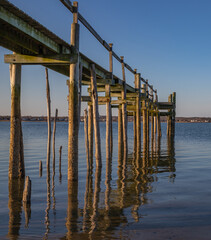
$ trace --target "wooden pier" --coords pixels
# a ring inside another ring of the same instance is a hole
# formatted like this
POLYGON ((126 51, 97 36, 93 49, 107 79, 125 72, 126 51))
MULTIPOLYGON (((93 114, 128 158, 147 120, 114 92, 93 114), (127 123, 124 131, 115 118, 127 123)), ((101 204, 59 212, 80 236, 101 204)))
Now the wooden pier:
POLYGON ((100 140, 99 116, 98 105, 106 105, 106 157, 107 165, 109 168, 112 155, 112 108, 118 108, 118 155, 123 165, 127 164, 128 149, 127 128, 127 116, 133 116, 134 120, 134 155, 138 166, 141 160, 142 147, 141 138, 141 132, 143 135, 143 151, 147 146, 150 138, 154 139, 161 136, 160 116, 167 116, 167 135, 173 138, 175 133, 176 93, 170 94, 167 102, 158 102, 158 91, 145 79, 141 75, 137 70, 129 66, 124 60, 123 56, 119 57, 113 50, 113 45, 103 40, 89 23, 83 17, 79 12, 77 2, 72 3, 68 0, 60 0, 63 4, 73 15, 73 22, 71 26, 71 38, 69 44, 51 32, 39 23, 6 0, 0 0, 0 45, 14 52, 13 54, 5 55, 5 63, 10 64, 11 98, 11 119, 10 144, 9 178, 25 177, 21 117, 21 108, 20 104, 21 94, 21 71, 22 65, 41 65, 69 77, 68 84, 69 93, 68 100, 68 180, 73 181, 78 181, 78 132, 80 121, 80 106, 81 102, 87 102, 88 106, 88 110, 86 113, 86 146, 88 159, 87 164, 89 169, 93 162, 93 131, 95 135, 95 151, 96 165, 99 172, 102 165, 102 161, 100 140), (108 52, 109 70, 105 69, 80 52, 79 42, 80 34, 80 24, 84 25, 105 48, 108 52), (121 79, 113 74, 113 57, 121 64, 122 70, 122 77, 121 79), (135 85, 131 86, 127 82, 125 71, 131 72, 134 76, 135 85), (88 92, 86 96, 81 96, 81 86, 88 86, 88 92), (97 93, 101 93, 99 97, 97 93))

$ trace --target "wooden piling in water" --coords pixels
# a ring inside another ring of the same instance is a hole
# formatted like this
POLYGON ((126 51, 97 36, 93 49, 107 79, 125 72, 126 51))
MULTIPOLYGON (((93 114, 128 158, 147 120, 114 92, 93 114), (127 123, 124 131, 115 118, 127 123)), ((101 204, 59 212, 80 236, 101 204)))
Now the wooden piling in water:
POLYGON ((47 151, 47 160, 46 162, 47 172, 50 168, 50 160, 51 144, 51 105, 50 94, 50 90, 48 74, 48 70, 49 69, 45 68, 46 80, 46 90, 47 106, 47 116, 48 130, 48 134, 47 151))
MULTIPOLYGON (((168 111, 169 115, 167 117, 167 135, 170 136, 172 135, 172 110, 170 110, 168 111)), ((172 94, 170 94, 168 98, 168 102, 170 102, 171 104, 172 100, 172 94)))
POLYGON ((30 176, 26 176, 25 182, 25 186, 23 194, 23 202, 27 202, 25 203, 29 204, 31 203, 31 181, 29 177, 30 176))
POLYGON ((105 89, 105 96, 109 98, 108 99, 106 103, 106 159, 110 159, 111 155, 111 112, 110 95, 110 85, 108 84, 106 84, 105 89))
POLYGON ((173 92, 172 97, 172 101, 174 105, 172 112, 172 135, 175 136, 175 124, 176 118, 175 120, 176 114, 176 92, 173 92))
POLYGON ((137 73, 135 75, 135 80, 136 96, 136 145, 137 143, 136 152, 136 158, 138 164, 141 156, 141 113, 140 96, 140 75, 141 74, 137 73))
MULTIPOLYGON (((142 100, 142 108, 143 124, 143 148, 146 147, 147 139, 147 113, 146 104, 146 100, 142 100)), ((141 93, 142 91, 142 96, 146 97, 146 84, 142 84, 142 88, 141 93)))
POLYGON ((92 168, 93 164, 93 107, 91 103, 89 106, 88 104, 88 135, 89 149, 89 153, 90 165, 92 168))
POLYGON ((25 175, 24 159, 23 148, 22 128, 21 123, 21 108, 20 104, 21 92, 21 64, 10 64, 10 75, 11 97, 11 108, 10 129, 10 147, 9 168, 9 178, 15 178, 22 177, 22 179, 25 175))
POLYGON ((98 102, 97 86, 96 81, 95 65, 93 64, 91 64, 91 78, 92 92, 92 96, 93 114, 94 129, 95 137, 95 149, 96 165, 97 167, 101 167, 102 166, 101 151, 101 143, 100 134, 99 119, 98 102))
POLYGON ((55 175, 55 140, 56 128, 56 124, 58 113, 58 109, 56 109, 55 114, 54 121, 53 136, 53 172, 55 175))
POLYGON ((42 161, 40 159, 39 164, 39 176, 42 177, 42 161))
POLYGON ((62 146, 60 146, 59 153, 59 177, 60 181, 62 177, 61 168, 61 164, 62 150, 62 146))
POLYGON ((86 155, 87 165, 87 169, 91 168, 90 167, 89 152, 89 145, 88 130, 88 118, 87 109, 85 109, 84 112, 84 131, 85 141, 86 155))
MULTIPOLYGON (((79 126, 78 101, 78 93, 79 71, 79 55, 76 63, 70 65, 69 88, 69 93, 68 120, 68 180, 75 181, 79 180, 78 179, 78 130, 79 126)), ((75 2, 73 3, 74 9, 73 18, 73 22, 71 25, 71 45, 74 46, 77 51, 79 51, 79 35, 78 12, 78 4, 79 3, 75 2)))
POLYGON ((123 89, 121 93, 122 97, 122 117, 123 133, 123 159, 126 160, 127 158, 128 149, 127 140, 127 111, 126 94, 126 80, 125 73, 124 58, 125 57, 121 56, 122 73, 123 79, 123 89))
POLYGON ((118 157, 119 161, 122 161, 123 155, 123 131, 122 116, 122 108, 119 107, 118 112, 118 157))
POLYGON ((154 106, 154 137, 156 140, 157 128, 157 113, 156 115, 157 111, 157 105, 156 107, 157 99, 157 90, 155 90, 154 106))
MULTIPOLYGON (((110 157, 112 157, 113 145, 113 133, 112 118, 112 112, 111 103, 110 105, 110 157)), ((110 50, 109 51, 109 71, 111 75, 111 80, 113 83, 113 55, 112 51, 113 45, 112 43, 109 43, 110 50)), ((111 97, 109 93, 110 99, 111 97)), ((111 102, 111 99, 110 100, 111 102)))

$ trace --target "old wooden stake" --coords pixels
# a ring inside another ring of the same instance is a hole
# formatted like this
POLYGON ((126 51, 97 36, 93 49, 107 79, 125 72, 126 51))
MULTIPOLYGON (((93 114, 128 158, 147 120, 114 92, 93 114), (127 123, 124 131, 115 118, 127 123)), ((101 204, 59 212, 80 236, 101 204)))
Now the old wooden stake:
POLYGON ((23 152, 23 141, 22 137, 21 116, 20 98, 21 94, 21 64, 10 64, 10 74, 11 96, 11 108, 10 129, 10 147, 9 168, 9 178, 13 178, 24 177, 25 175, 24 159, 23 152))
POLYGON ((31 200, 31 181, 29 177, 27 176, 26 175, 25 186, 23 194, 23 202, 27 202, 25 203, 30 204, 31 200))
POLYGON ((93 64, 91 64, 91 78, 92 92, 92 96, 93 114, 94 129, 95 137, 95 149, 96 165, 97 167, 101 167, 102 166, 101 151, 101 143, 100 134, 99 119, 98 102, 97 86, 96 81, 95 65, 93 64))
POLYGON ((42 177, 42 161, 40 159, 39 164, 39 176, 42 177))
POLYGON ((93 165, 93 107, 90 103, 90 105, 88 105, 88 137, 89 147, 89 151, 90 167, 94 166, 93 165))
MULTIPOLYGON (((70 64, 69 92, 69 96, 68 119, 68 180, 75 181, 79 180, 78 179, 78 130, 79 126, 78 101, 78 93, 79 71, 79 58, 78 56, 78 61, 74 64, 70 64)), ((79 3, 75 2, 73 3, 74 9, 73 18, 73 22, 71 26, 71 45, 75 47, 76 50, 79 50, 79 35, 78 12, 78 4, 79 3)))
POLYGON ((46 67, 45 71, 46 75, 46 90, 47 106, 47 115, 48 131, 48 135, 47 152, 47 163, 46 161, 47 172, 50 168, 50 160, 51 144, 51 108, 50 91, 48 75, 48 70, 46 67))
POLYGON ((55 175, 55 138, 56 128, 56 124, 58 113, 58 109, 56 109, 55 114, 54 122, 53 135, 53 172, 55 175))
POLYGON ((62 150, 62 146, 60 146, 59 153, 59 177, 60 181, 62 177, 61 168, 61 164, 62 150))

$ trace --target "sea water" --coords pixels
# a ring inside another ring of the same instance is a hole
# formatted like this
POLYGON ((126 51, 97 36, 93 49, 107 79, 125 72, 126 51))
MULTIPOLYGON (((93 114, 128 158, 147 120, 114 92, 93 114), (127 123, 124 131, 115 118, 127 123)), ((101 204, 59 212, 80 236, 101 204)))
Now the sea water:
POLYGON ((102 169, 95 169, 95 160, 93 171, 87 172, 83 123, 80 124, 79 137, 79 163, 78 167, 79 179, 78 184, 69 187, 67 177, 67 163, 68 124, 64 122, 57 122, 55 147, 56 151, 56 162, 55 175, 53 175, 51 157, 51 176, 47 178, 46 169, 47 143, 47 122, 23 122, 24 154, 26 176, 30 177, 32 183, 31 206, 23 205, 22 199, 23 184, 19 184, 8 182, 10 122, 0 122, 0 239, 7 239, 137 239, 210 239, 211 231, 211 123, 177 123, 175 139, 167 139, 166 134, 166 123, 162 123, 162 139, 149 140, 148 151, 142 145, 142 154, 140 159, 135 159, 133 151, 133 124, 128 122, 128 158, 124 167, 121 159, 118 159, 118 124, 113 121, 113 147, 111 164, 106 164, 105 139, 106 127, 105 123, 100 123, 102 158, 102 169), (62 145, 62 153, 61 178, 59 174, 59 149, 62 145), (39 160, 43 161, 43 175, 39 176, 39 160))

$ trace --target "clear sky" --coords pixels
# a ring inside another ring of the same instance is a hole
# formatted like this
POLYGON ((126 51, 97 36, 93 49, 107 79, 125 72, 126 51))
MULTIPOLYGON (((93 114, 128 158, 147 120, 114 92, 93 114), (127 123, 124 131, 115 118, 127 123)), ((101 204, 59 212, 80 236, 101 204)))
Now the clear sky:
MULTIPOLYGON (((125 56, 125 61, 133 68, 137 68, 143 78, 147 79, 158 91, 159 101, 167 101, 168 95, 174 91, 177 93, 177 116, 194 116, 211 117, 211 35, 211 0, 133 0, 129 1, 121 0, 79 0, 79 11, 105 40, 114 44, 113 50, 120 56, 125 56)), ((72 15, 59 0, 9 0, 15 5, 66 41, 70 42, 70 26, 72 22, 72 15)), ((22 115, 46 115, 45 76, 45 69, 41 66, 22 66, 22 98, 21 102, 22 110, 22 115)), ((52 105, 52 115, 57 107, 61 116, 67 115, 67 94, 66 77, 49 70, 52 105)), ((80 41, 80 51, 103 66, 108 69, 108 53, 81 24, 80 41)), ((0 47, 0 115, 10 115, 10 97, 9 66, 3 62, 3 54, 9 54, 8 50, 0 47)), ((121 66, 114 61, 114 73, 121 78, 121 66)), ((132 85, 134 80, 132 75, 128 72, 126 81, 132 85)), ((102 107, 101 114, 105 111, 102 107)))

